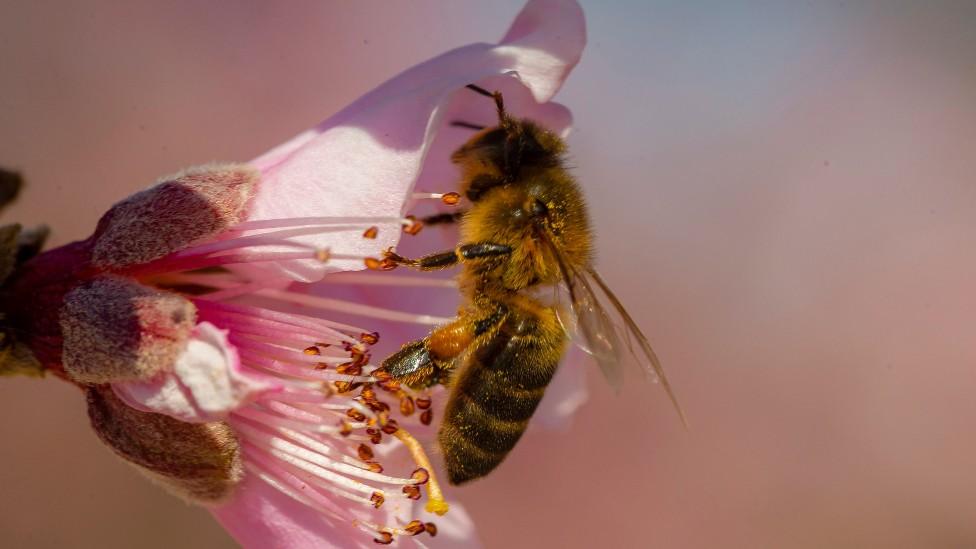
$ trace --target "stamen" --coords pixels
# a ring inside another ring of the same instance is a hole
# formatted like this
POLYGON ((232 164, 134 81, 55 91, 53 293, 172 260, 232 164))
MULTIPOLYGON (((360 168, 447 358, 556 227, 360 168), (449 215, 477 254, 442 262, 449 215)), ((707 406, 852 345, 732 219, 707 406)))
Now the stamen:
POLYGON ((400 428, 394 434, 406 447, 417 464, 428 472, 429 478, 427 483, 428 501, 425 506, 426 511, 440 515, 444 515, 448 511, 449 507, 448 503, 444 500, 439 484, 432 473, 433 469, 429 460, 421 444, 404 429, 400 428))
MULTIPOLYGON (((447 323, 454 319, 439 316, 412 314, 394 310, 370 306, 348 301, 292 292, 288 290, 276 289, 260 290, 257 295, 291 303, 300 304, 310 308, 329 310, 337 310, 361 316, 401 322, 435 326, 447 323)), ((368 330, 358 330, 359 334, 368 330)))
POLYGON ((407 275, 397 276, 378 275, 361 272, 344 272, 329 275, 329 284, 338 284, 372 285, 387 286, 430 287, 436 288, 455 289, 459 286, 455 278, 443 279, 431 277, 411 276, 407 275))
POLYGON ((363 234, 363 238, 370 239, 376 239, 379 229, 375 225, 368 228, 363 234))
POLYGON ((446 205, 456 205, 460 199, 460 194, 454 191, 446 193, 412 193, 412 200, 439 199, 446 205))
POLYGON ((303 226, 336 227, 349 226, 365 226, 394 223, 403 224, 405 219, 397 217, 298 217, 278 219, 249 221, 242 222, 234 226, 234 230, 243 232, 256 230, 303 226))

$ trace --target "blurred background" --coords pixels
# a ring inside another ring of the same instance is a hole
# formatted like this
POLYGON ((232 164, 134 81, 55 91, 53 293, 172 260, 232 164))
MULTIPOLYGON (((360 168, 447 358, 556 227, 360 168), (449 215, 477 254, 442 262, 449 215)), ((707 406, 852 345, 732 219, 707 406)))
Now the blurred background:
MULTIPOLYGON (((534 430, 491 478, 452 493, 468 506, 486 547, 976 547, 976 291, 976 4, 969 2, 613 2, 584 1, 590 42, 581 63, 557 98, 573 110, 577 123, 571 142, 576 172, 591 198, 603 273, 653 340, 692 423, 685 432, 658 387, 633 387, 616 399, 588 363, 572 363, 590 376, 591 399, 565 431, 534 430)), ((86 236, 107 206, 167 173, 208 160, 247 160, 320 120, 402 69, 460 44, 498 40, 522 5, 520 0, 488 2, 120 2, 2 1, 0 12, 0 164, 25 171, 30 187, 3 219, 52 225, 54 246, 86 236)), ((0 545, 7 547, 206 548, 234 546, 208 514, 162 493, 99 444, 89 427, 79 391, 55 380, 2 379, 0 387, 0 545)))

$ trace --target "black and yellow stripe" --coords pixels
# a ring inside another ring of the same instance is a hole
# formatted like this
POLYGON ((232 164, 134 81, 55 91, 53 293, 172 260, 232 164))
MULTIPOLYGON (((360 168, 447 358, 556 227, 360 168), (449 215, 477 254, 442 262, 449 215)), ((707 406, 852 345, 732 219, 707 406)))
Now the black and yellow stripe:
POLYGON ((449 478, 452 484, 460 484, 486 475, 503 460, 519 440, 553 376, 564 351, 566 338, 550 309, 535 310, 514 309, 499 329, 469 354, 454 383, 439 435, 439 442, 445 457, 449 478))

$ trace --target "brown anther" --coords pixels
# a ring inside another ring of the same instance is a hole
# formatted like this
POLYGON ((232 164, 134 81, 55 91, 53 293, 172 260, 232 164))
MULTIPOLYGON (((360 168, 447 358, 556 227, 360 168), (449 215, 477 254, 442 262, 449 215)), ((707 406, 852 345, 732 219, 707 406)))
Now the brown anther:
POLYGON ((400 401, 400 411, 403 416, 409 416, 413 414, 415 410, 414 401, 409 395, 402 395, 400 401))
POLYGON ((432 402, 431 398, 427 397, 419 397, 414 401, 417 407, 422 410, 426 410, 431 407, 432 402))
POLYGON ((365 401, 372 401, 376 399, 376 394, 374 389, 370 386, 366 386, 362 388, 360 395, 365 401))
POLYGON ((353 431, 352 426, 347 422, 342 421, 341 426, 340 435, 344 437, 348 437, 353 431))
POLYGON ((329 365, 327 363, 323 362, 319 362, 314 365, 314 369, 317 370, 323 370, 327 369, 329 365))
POLYGON ((420 416, 420 421, 425 425, 430 425, 432 421, 433 417, 433 411, 430 409, 426 409, 420 416))
POLYGON ((432 537, 436 537, 438 531, 436 526, 435 524, 431 522, 426 522, 425 525, 427 533, 432 537))
POLYGON ((373 399, 365 402, 366 406, 372 411, 379 414, 380 413, 386 412, 389 410, 389 406, 385 403, 381 401, 373 399))
POLYGON ((374 455, 373 451, 371 447, 361 442, 357 449, 357 453, 360 459, 364 461, 369 461, 373 459, 374 455))
POLYGON ((315 346, 310 346, 303 350, 304 354, 313 356, 317 356, 321 354, 320 350, 315 346))
POLYGON ((364 259, 364 263, 367 268, 371 270, 381 270, 381 262, 378 258, 368 257, 364 259))
POLYGON ((453 192, 444 193, 441 198, 442 202, 447 205, 451 205, 452 206, 458 204, 460 198, 460 194, 452 191, 453 192))
POLYGON ((411 479, 414 480, 416 485, 422 485, 427 483, 430 477, 430 474, 425 468, 421 467, 413 471, 411 475, 411 479))
POLYGON ((382 426, 381 430, 385 433, 389 435, 396 433, 399 429, 398 423, 394 420, 390 419, 382 426))
POLYGON ((376 344, 379 340, 379 333, 374 331, 369 333, 362 333, 360 336, 360 341, 368 345, 372 345, 376 344))
POLYGON ((371 494, 370 500, 375 508, 380 508, 383 504, 385 502, 385 498, 383 494, 379 492, 375 491, 371 494))
POLYGON ((370 239, 375 239, 378 234, 378 226, 370 226, 363 234, 363 238, 370 239))
POLYGON ((352 388, 352 384, 350 382, 342 381, 334 381, 334 385, 338 393, 340 394, 349 392, 352 388))
POLYGON ((414 216, 410 215, 406 216, 406 218, 411 223, 403 227, 404 232, 410 235, 415 235, 419 233, 423 228, 423 223, 414 216))
POLYGON ((424 523, 418 520, 413 520, 405 526, 404 530, 412 536, 414 536, 424 532, 427 529, 424 523))
POLYGON ((390 545, 393 541, 393 535, 388 532, 378 532, 380 537, 372 539, 375 543, 383 545, 390 545))
POLYGON ((315 259, 320 262, 324 263, 328 262, 331 256, 330 250, 326 249, 317 249, 315 253, 315 259))
POLYGON ((370 428, 365 431, 369 437, 372 444, 379 444, 382 440, 382 432, 374 428, 370 428))
POLYGON ((421 496, 421 491, 419 487, 415 485, 406 485, 402 487, 402 491, 409 499, 414 500, 419 500, 421 496))
POLYGON ((358 422, 365 421, 366 417, 363 413, 353 408, 351 408, 346 411, 346 416, 358 422))
POLYGON ((368 469, 372 472, 377 474, 381 473, 385 470, 380 463, 373 461, 367 463, 368 469))
POLYGON ((374 378, 379 382, 386 382, 392 380, 392 376, 386 371, 380 368, 373 371, 370 375, 374 378))
POLYGON ((389 271, 393 270, 397 268, 399 264, 391 258, 383 258, 380 263, 380 270, 385 271, 389 271))
POLYGON ((320 348, 321 349, 327 348, 331 346, 331 344, 322 342, 317 342, 316 341, 315 346, 320 348))
POLYGON ((336 369, 337 373, 345 375, 351 375, 356 376, 361 374, 362 370, 362 366, 354 362, 349 362, 338 365, 336 369))

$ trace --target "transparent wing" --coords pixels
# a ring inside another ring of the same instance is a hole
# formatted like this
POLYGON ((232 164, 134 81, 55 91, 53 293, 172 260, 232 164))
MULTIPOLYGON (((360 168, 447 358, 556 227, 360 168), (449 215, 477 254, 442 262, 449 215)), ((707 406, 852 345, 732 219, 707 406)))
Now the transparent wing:
MULTIPOLYGON (((570 296, 575 322, 569 323, 560 312, 563 308, 557 304, 556 309, 559 320, 566 332, 575 326, 575 332, 581 335, 585 346, 580 346, 596 361, 609 385, 619 394, 623 384, 623 367, 625 350, 640 366, 646 377, 661 384, 685 426, 688 425, 685 414, 679 404, 657 356, 646 337, 609 287, 594 269, 588 268, 581 271, 570 268, 561 253, 560 249, 551 242, 547 242, 549 250, 559 265, 565 287, 570 296), (610 305, 605 307, 604 301, 610 305)), ((556 299, 559 295, 557 288, 556 299)))
POLYGON ((640 365, 647 376, 654 381, 659 381, 671 401, 683 424, 687 427, 687 419, 665 374, 662 364, 650 344, 648 340, 619 300, 602 278, 597 271, 591 268, 579 277, 585 282, 584 286, 591 287, 590 280, 594 281, 596 286, 609 303, 622 322, 624 334, 626 338, 628 349, 640 365))
POLYGON ((582 349, 593 357, 597 363, 605 379, 615 392, 619 393, 623 385, 622 357, 622 346, 619 336, 619 330, 598 300, 587 278, 572 273, 565 277, 566 287, 569 293, 574 315, 573 323, 576 331, 583 339, 582 349))

